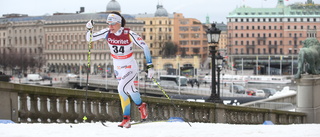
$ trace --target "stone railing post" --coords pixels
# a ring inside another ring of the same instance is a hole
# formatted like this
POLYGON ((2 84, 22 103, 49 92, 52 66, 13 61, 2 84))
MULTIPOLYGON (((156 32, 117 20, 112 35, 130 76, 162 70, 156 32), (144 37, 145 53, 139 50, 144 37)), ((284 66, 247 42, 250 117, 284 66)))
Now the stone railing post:
POLYGON ((50 101, 50 117, 51 123, 57 123, 58 118, 61 116, 61 112, 60 114, 57 110, 57 97, 53 96, 51 96, 49 97, 50 101))
POLYGON ((122 114, 122 109, 120 103, 120 101, 112 100, 108 101, 107 100, 108 106, 108 115, 111 116, 111 121, 114 122, 121 121, 123 119, 122 114))
POLYGON ((38 120, 39 117, 40 119, 40 114, 38 108, 38 96, 36 95, 31 94, 30 96, 29 94, 30 100, 30 105, 29 118, 30 118, 32 123, 36 123, 40 122, 38 120))
POLYGON ((87 118, 87 122, 92 122, 90 121, 94 120, 95 116, 92 112, 91 110, 92 106, 92 100, 91 99, 87 99, 87 104, 84 106, 86 106, 85 108, 86 112, 85 110, 86 114, 85 114, 87 118))
POLYGON ((29 122, 28 121, 29 116, 29 112, 27 104, 28 104, 27 101, 27 94, 21 93, 23 94, 19 94, 20 98, 20 110, 17 112, 19 112, 20 122, 25 123, 29 122))
POLYGON ((40 112, 41 116, 40 114, 41 123, 48 123, 48 119, 50 118, 50 114, 48 110, 48 102, 47 104, 48 99, 47 98, 49 97, 45 96, 40 96, 40 112))
POLYGON ((67 97, 60 97, 58 98, 59 100, 59 113, 61 113, 61 117, 60 115, 59 119, 61 123, 66 123, 66 119, 67 120, 69 116, 66 109, 66 101, 67 97))
POLYGON ((75 111, 75 99, 71 97, 69 97, 68 100, 68 114, 69 118, 68 116, 69 123, 75 123, 75 121, 78 117, 78 115, 75 111))
POLYGON ((107 101, 105 100, 101 100, 100 104, 101 108, 101 111, 102 119, 100 120, 105 121, 110 121, 111 119, 112 118, 108 115, 107 110, 107 101))
POLYGON ((93 121, 96 122, 100 121, 104 118, 103 117, 99 111, 99 107, 100 109, 99 104, 100 100, 93 100, 93 105, 92 103, 93 109, 93 113, 95 117, 94 117, 93 121))
POLYGON ((78 116, 76 120, 78 121, 76 122, 83 122, 84 112, 84 101, 86 100, 82 99, 79 99, 79 98, 75 101, 77 101, 77 112, 78 116))

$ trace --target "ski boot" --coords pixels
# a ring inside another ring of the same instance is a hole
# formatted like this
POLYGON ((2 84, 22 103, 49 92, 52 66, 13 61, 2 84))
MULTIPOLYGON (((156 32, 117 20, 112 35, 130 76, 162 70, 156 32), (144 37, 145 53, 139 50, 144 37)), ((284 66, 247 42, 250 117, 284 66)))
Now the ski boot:
POLYGON ((124 118, 121 124, 120 124, 117 126, 122 128, 124 128, 122 127, 129 128, 131 127, 130 120, 130 116, 124 116, 124 118))
POLYGON ((141 121, 145 121, 147 119, 148 115, 147 108, 147 104, 143 102, 138 108, 141 114, 141 121))

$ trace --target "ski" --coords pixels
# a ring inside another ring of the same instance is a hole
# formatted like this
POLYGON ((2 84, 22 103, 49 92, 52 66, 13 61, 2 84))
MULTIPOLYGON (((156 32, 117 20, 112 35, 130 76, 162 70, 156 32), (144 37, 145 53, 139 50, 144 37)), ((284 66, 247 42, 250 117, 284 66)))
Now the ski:
MULTIPOLYGON (((162 122, 167 122, 170 120, 163 120, 153 121, 149 120, 146 120, 142 121, 132 122, 131 125, 147 124, 148 123, 162 122)), ((106 122, 101 121, 101 124, 105 127, 109 127, 106 123, 106 122)))
POLYGON ((168 120, 160 120, 156 121, 144 121, 134 122, 130 124, 132 125, 136 125, 149 123, 162 122, 168 122, 168 120))
POLYGON ((104 123, 106 122, 101 121, 101 124, 106 127, 109 127, 104 123))

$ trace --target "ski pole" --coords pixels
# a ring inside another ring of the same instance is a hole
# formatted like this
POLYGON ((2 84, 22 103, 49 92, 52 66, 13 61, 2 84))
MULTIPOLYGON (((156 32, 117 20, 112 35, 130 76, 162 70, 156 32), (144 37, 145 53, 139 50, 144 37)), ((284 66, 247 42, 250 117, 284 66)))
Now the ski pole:
POLYGON ((183 114, 182 116, 182 114, 178 107, 174 104, 172 100, 160 85, 155 78, 151 77, 153 78, 151 78, 153 82, 157 85, 160 90, 161 90, 168 100, 170 100, 171 103, 174 107, 179 113, 183 118, 184 119, 185 119, 187 123, 188 123, 190 127, 192 127, 188 120, 188 118, 187 120, 183 114))
POLYGON ((87 111, 86 113, 87 109, 87 102, 88 98, 87 100, 88 96, 87 98, 88 94, 88 84, 89 74, 90 68, 91 54, 91 50, 90 52, 92 45, 92 37, 93 33, 91 28, 89 31, 90 31, 90 39, 88 45, 88 49, 87 62, 88 60, 87 64, 87 68, 88 66, 87 71, 87 76, 86 85, 86 89, 85 104, 85 111, 83 119, 85 122, 87 119, 87 115, 86 117, 87 111))

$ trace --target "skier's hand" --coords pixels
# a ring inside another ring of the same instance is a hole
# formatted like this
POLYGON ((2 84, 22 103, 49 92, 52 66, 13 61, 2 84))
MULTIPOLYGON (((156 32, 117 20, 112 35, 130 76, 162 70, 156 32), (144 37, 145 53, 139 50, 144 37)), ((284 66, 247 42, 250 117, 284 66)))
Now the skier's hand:
POLYGON ((88 30, 92 30, 94 24, 93 20, 91 20, 87 22, 86 27, 88 30))
POLYGON ((152 78, 154 74, 154 71, 153 66, 154 68, 153 64, 149 64, 148 66, 147 64, 147 71, 146 69, 147 75, 147 77, 151 79, 152 78))

